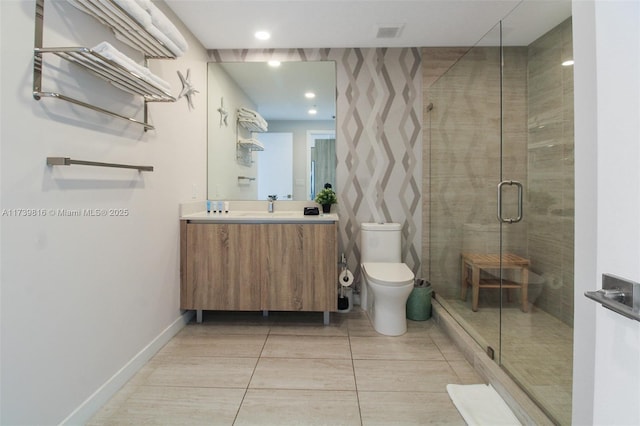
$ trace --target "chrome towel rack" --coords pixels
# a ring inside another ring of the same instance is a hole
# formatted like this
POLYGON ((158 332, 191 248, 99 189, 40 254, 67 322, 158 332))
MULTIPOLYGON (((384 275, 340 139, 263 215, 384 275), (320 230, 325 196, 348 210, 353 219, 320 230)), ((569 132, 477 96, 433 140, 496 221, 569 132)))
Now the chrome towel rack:
MULTIPOLYGON (((33 81, 33 99, 51 98, 63 100, 80 106, 143 126, 145 131, 154 129, 154 126, 148 123, 147 102, 175 102, 176 98, 158 87, 149 83, 136 73, 86 47, 61 47, 47 48, 43 47, 44 19, 44 8, 45 0, 36 0, 33 81), (97 76, 103 78, 122 90, 142 96, 144 109, 142 121, 122 115, 104 108, 75 99, 60 93, 43 90, 43 56, 47 54, 54 54, 63 59, 78 65, 97 76)), ((176 58, 163 43, 154 38, 113 0, 81 0, 73 3, 88 13, 136 46, 145 56, 145 66, 148 58, 163 58, 171 59, 176 58)))
POLYGON ((152 166, 130 165, 124 164, 110 163, 89 161, 81 160, 75 160, 68 157, 47 157, 46 162, 47 166, 57 166, 82 165, 103 167, 120 168, 131 169, 135 169, 141 172, 146 171, 152 172, 155 168, 152 166))

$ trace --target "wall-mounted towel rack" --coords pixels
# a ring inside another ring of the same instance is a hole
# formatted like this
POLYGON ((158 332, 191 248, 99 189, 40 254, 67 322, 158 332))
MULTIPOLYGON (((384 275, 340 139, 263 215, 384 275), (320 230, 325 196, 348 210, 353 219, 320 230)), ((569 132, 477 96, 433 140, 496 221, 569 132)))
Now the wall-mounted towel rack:
POLYGON ((237 180, 243 180, 254 181, 257 179, 254 177, 238 176, 237 180))
POLYGON ((146 56, 150 58, 163 59, 172 59, 176 57, 165 44, 152 35, 119 5, 115 2, 110 0, 85 0, 81 1, 74 1, 73 5, 88 14, 92 16, 100 22, 113 30, 117 37, 121 37, 134 46, 146 56))
MULTIPOLYGON (((43 48, 44 0, 36 0, 35 22, 33 97, 37 100, 47 97, 63 100, 115 117, 129 121, 143 126, 145 131, 155 127, 148 122, 147 102, 172 102, 177 101, 174 97, 159 87, 151 84, 140 75, 86 47, 71 47, 43 48), (79 65, 84 69, 110 82, 115 86, 130 93, 141 95, 144 100, 143 122, 56 92, 44 91, 42 87, 43 63, 43 55, 49 53, 54 54, 66 60, 79 65)), ((103 23, 109 26, 118 34, 135 38, 145 40, 135 44, 145 55, 145 63, 147 58, 176 58, 160 41, 150 44, 155 46, 150 50, 148 40, 154 38, 112 0, 84 0, 81 2, 75 1, 74 5, 83 9, 103 23), (112 16, 110 20, 98 14, 99 10, 106 16, 112 16)))
POLYGON ((256 139, 252 138, 244 139, 240 138, 238 141, 241 147, 247 149, 251 151, 264 151, 264 146, 261 142, 256 139))
POLYGON ((82 165, 103 167, 120 168, 131 169, 135 169, 141 172, 144 171, 148 171, 150 172, 154 170, 153 166, 148 166, 132 165, 112 163, 99 162, 80 160, 75 160, 68 157, 47 157, 46 162, 47 166, 58 166, 62 165, 66 166, 73 165, 82 165))

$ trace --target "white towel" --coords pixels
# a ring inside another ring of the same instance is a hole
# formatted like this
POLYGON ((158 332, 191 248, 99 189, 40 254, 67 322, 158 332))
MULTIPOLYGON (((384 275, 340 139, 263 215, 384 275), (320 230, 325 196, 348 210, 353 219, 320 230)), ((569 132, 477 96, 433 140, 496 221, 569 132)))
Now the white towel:
POLYGON ((261 121, 253 118, 239 117, 238 118, 239 123, 244 127, 252 131, 261 132, 266 132, 268 129, 268 125, 266 121, 261 121))
POLYGON ((177 57, 183 56, 185 52, 178 47, 168 36, 159 29, 153 25, 145 27, 145 28, 151 35, 161 42, 177 57))
POLYGON ((150 14, 152 20, 152 24, 166 35, 182 52, 186 52, 188 49, 187 41, 174 24, 169 20, 165 14, 156 7, 153 3, 149 2, 151 6, 148 11, 150 14))
POLYGON ((121 52, 107 42, 103 42, 92 48, 93 51, 110 60, 116 63, 137 75, 138 77, 169 95, 171 89, 170 84, 154 74, 147 68, 137 63, 132 59, 121 52))
MULTIPOLYGON (((165 37, 172 41, 170 42, 177 47, 177 51, 180 52, 180 56, 188 50, 188 45, 186 40, 173 23, 169 20, 165 14, 161 11, 149 0, 134 0, 143 10, 151 16, 151 24, 159 31, 163 33, 165 37)), ((144 27, 148 30, 154 30, 144 27)))
POLYGON ((465 421, 470 426, 520 426, 521 424, 505 402, 491 385, 478 384, 466 385, 448 384, 446 387, 448 394, 465 421))
MULTIPOLYGON (((154 5, 148 0, 95 0, 100 6, 96 6, 90 2, 79 0, 66 0, 75 7, 87 13, 90 11, 99 16, 107 22, 111 21, 110 15, 114 15, 122 16, 122 12, 115 5, 119 6, 123 10, 151 35, 167 47, 170 52, 177 57, 182 56, 186 53, 188 45, 185 39, 172 22, 154 5)), ((137 49, 141 48, 117 31, 114 31, 117 39, 137 49)))
MULTIPOLYGON (((113 0, 114 4, 115 3, 128 13, 131 17, 144 27, 152 24, 152 20, 150 15, 141 7, 135 1, 127 0, 113 0)), ((109 7, 110 0, 100 0, 105 6, 109 7)))
POLYGON ((239 107, 241 108, 238 108, 238 114, 244 116, 255 118, 259 117, 261 115, 255 111, 248 108, 243 107, 239 107))
POLYGON ((242 107, 237 109, 238 120, 242 123, 248 124, 248 126, 244 126, 253 130, 258 131, 264 132, 268 130, 268 124, 266 120, 257 112, 248 108, 242 107))

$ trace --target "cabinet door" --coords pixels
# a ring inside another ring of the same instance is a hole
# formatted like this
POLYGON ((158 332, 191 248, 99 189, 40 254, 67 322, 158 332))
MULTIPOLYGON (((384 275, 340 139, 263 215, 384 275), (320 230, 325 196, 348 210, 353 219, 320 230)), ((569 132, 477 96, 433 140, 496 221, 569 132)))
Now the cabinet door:
POLYGON ((269 224, 264 226, 266 238, 265 244, 265 278, 263 282, 263 306, 271 310, 304 311, 335 311, 337 307, 337 245, 335 224, 269 224))
POLYGON ((261 295, 260 291, 261 261, 261 233, 258 225, 246 224, 200 224, 188 223, 186 227, 186 269, 184 273, 183 291, 181 293, 181 309, 222 310, 260 310, 261 295))
POLYGON ((306 310, 317 311, 337 311, 337 286, 338 278, 337 265, 338 257, 337 234, 337 224, 330 224, 303 225, 303 250, 305 254, 301 263, 303 271, 303 291, 306 310))

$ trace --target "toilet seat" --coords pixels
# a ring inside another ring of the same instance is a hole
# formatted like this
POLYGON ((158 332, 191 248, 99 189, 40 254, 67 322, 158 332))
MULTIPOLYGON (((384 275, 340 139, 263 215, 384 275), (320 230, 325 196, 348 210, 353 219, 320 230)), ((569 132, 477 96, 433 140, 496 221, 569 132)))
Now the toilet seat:
POLYGON ((413 284, 414 274, 405 263, 373 262, 366 262, 362 264, 362 268, 369 282, 378 285, 390 287, 395 287, 404 286, 408 284, 413 284))

